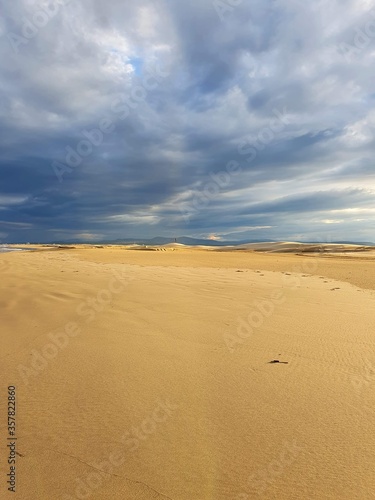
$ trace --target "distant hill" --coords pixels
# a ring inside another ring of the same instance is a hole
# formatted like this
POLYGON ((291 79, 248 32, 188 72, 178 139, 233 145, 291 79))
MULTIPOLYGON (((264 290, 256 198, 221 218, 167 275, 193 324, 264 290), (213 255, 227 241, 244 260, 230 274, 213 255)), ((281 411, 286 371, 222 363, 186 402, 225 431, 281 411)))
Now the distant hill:
POLYGON ((201 245, 204 246, 233 246, 248 243, 271 242, 274 240, 257 240, 235 241, 228 241, 205 239, 200 239, 182 236, 175 239, 176 238, 159 237, 155 237, 151 239, 131 239, 127 238, 123 239, 119 239, 112 241, 107 241, 104 243, 113 244, 127 244, 154 245, 164 245, 172 243, 178 243, 186 245, 195 246, 201 245))
MULTIPOLYGON (((175 243, 175 238, 165 237, 155 237, 150 239, 144 238, 121 238, 113 240, 88 241, 80 240, 81 241, 73 240, 52 242, 55 244, 84 244, 103 245, 108 244, 117 245, 127 245, 132 244, 154 246, 175 243)), ((202 239, 182 236, 176 238, 176 243, 192 246, 236 246, 248 244, 279 242, 271 239, 263 239, 241 240, 234 241, 220 240, 202 239)), ((325 241, 299 241, 295 243, 312 244, 348 244, 357 245, 374 246, 375 243, 371 242, 353 241, 335 241, 329 242, 325 241)))

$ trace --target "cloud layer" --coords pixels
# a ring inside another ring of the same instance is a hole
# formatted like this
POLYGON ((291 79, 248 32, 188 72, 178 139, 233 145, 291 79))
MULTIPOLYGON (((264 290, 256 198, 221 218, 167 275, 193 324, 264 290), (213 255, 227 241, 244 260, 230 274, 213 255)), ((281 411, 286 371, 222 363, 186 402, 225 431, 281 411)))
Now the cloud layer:
POLYGON ((374 168, 375 90, 375 12, 370 1, 356 0, 305 3, 300 0, 192 0, 183 3, 170 0, 105 1, 101 0, 16 0, 4 4, 0 25, 1 87, 0 116, 0 241, 9 242, 191 235, 198 236, 307 240, 322 239, 375 241, 375 182, 374 168))

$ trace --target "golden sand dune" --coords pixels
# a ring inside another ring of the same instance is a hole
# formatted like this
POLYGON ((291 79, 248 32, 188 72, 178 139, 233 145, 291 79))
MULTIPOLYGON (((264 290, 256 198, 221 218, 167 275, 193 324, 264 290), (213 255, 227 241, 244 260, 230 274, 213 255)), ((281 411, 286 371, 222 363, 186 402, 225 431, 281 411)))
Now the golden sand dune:
MULTIPOLYGON (((175 251, 145 252, 118 247, 11 253, 0 254, 2 323, 0 376, 2 384, 0 440, 6 444, 6 386, 17 386, 17 491, 13 498, 28 500, 92 498, 96 499, 243 500, 258 499, 374 499, 375 486, 375 408, 374 263, 372 259, 313 256, 298 256, 288 253, 225 252, 174 247, 175 251)), ((3 451, 1 458, 1 471, 8 467, 3 451)), ((3 478, 1 498, 8 498, 3 478)))
POLYGON ((270 242, 268 243, 251 243, 234 246, 218 247, 218 250, 248 250, 262 252, 298 253, 340 253, 363 252, 372 252, 375 256, 375 247, 362 245, 348 244, 309 243, 287 242, 270 242))

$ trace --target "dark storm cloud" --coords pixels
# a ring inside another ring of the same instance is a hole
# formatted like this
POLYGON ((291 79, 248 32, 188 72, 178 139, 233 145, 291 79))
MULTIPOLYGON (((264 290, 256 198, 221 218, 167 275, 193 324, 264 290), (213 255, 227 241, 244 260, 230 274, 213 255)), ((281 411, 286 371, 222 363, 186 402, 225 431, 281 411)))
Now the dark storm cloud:
POLYGON ((220 11, 212 0, 177 2, 169 0, 112 1, 96 0, 54 0, 38 1, 16 0, 4 4, 0 25, 0 92, 0 235, 3 241, 50 241, 54 239, 109 238, 181 234, 202 235, 212 233, 259 238, 305 238, 330 230, 332 237, 350 232, 351 237, 373 239, 374 182, 372 161, 374 150, 374 39, 369 22, 375 19, 367 1, 353 0, 301 4, 297 2, 244 1, 220 11), (239 165, 235 175, 227 166, 239 165))
POLYGON ((251 206, 242 213, 260 214, 289 213, 320 212, 320 211, 344 209, 350 207, 366 206, 369 202, 373 201, 373 195, 363 190, 358 189, 356 190, 349 190, 337 192, 317 192, 310 194, 286 197, 267 203, 258 203, 251 206))

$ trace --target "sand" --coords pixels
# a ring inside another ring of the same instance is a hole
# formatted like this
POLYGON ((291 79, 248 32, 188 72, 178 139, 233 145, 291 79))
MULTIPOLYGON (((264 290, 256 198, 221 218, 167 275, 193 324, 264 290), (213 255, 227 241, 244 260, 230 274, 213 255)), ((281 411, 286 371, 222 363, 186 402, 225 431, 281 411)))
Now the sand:
POLYGON ((30 500, 105 499, 235 500, 260 499, 375 499, 375 344, 374 329, 375 283, 375 259, 371 251, 353 255, 340 248, 340 253, 297 255, 286 253, 193 249, 170 245, 162 251, 143 251, 121 247, 54 249, 41 246, 40 251, 0 253, 1 292, 0 414, 1 470, 0 497, 30 500), (17 403, 16 428, 16 494, 7 491, 7 458, 6 398, 8 386, 16 386, 17 403))

